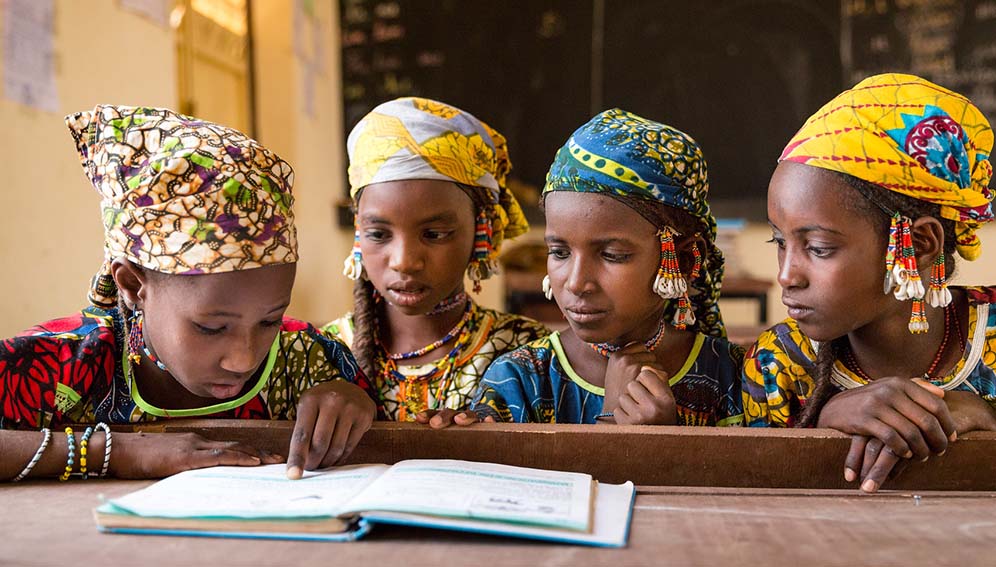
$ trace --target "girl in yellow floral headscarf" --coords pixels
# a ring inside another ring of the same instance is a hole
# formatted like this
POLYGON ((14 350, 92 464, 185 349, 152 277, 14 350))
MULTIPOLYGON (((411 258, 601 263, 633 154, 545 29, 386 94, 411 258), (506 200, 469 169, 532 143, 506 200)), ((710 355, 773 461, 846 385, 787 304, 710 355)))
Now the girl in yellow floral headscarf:
POLYGON ((351 345, 362 369, 369 375, 376 388, 381 419, 430 421, 436 411, 464 409, 486 368, 494 358, 548 332, 532 320, 479 307, 464 291, 464 274, 478 287, 497 270, 497 254, 504 240, 520 235, 529 229, 519 205, 505 183, 511 167, 504 137, 469 113, 443 103, 421 98, 402 98, 379 105, 358 123, 348 137, 349 177, 356 218, 354 248, 345 263, 345 275, 355 281, 354 310, 324 327, 351 345))
POLYGON ((288 477, 300 477, 303 469, 334 465, 359 439, 374 419, 374 405, 364 389, 366 381, 345 345, 308 324, 284 317, 295 277, 297 250, 294 225, 291 166, 271 151, 238 131, 163 109, 104 105, 66 118, 86 175, 100 196, 105 236, 105 260, 89 291, 91 306, 72 316, 46 322, 0 344, 0 479, 79 474, 83 477, 111 475, 129 478, 159 478, 192 468, 219 465, 251 465, 280 462, 282 458, 244 444, 210 441, 197 435, 112 433, 107 424, 128 424, 177 417, 296 420, 292 443, 287 452, 288 477), (73 430, 74 423, 97 423, 97 429, 73 430))
POLYGON ((829 102, 807 121, 786 147, 769 186, 768 217, 778 249, 779 281, 790 318, 762 334, 747 356, 743 385, 745 418, 749 425, 831 427, 854 436, 843 474, 848 481, 861 480, 862 490, 876 491, 896 464, 905 459, 942 454, 959 433, 975 429, 996 429, 996 317, 989 315, 996 298, 996 288, 948 287, 956 253, 969 261, 979 257, 981 245, 976 229, 993 219, 991 190, 993 129, 977 107, 961 95, 912 75, 888 74, 868 78, 829 102))

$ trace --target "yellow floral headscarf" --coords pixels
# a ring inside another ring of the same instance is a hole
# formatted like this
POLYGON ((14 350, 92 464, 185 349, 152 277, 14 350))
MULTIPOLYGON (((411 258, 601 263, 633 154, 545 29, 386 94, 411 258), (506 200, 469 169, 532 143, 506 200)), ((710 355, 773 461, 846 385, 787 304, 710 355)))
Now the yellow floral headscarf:
POLYGON ((994 195, 988 186, 993 172, 989 159, 995 138, 990 124, 978 108, 965 97, 916 76, 897 74, 884 74, 868 78, 833 99, 806 121, 784 150, 780 159, 801 163, 847 174, 909 196, 939 205, 941 217, 956 221, 957 250, 967 261, 979 257, 981 246, 975 230, 993 219, 991 204, 994 195))
POLYGON ((356 125, 348 137, 350 195, 355 199, 360 190, 370 184, 389 181, 420 179, 442 180, 485 189, 489 196, 493 251, 497 253, 503 240, 514 238, 528 231, 528 224, 518 202, 506 185, 506 178, 511 169, 505 137, 470 114, 447 104, 423 98, 408 97, 396 99, 377 106, 356 125))
POLYGON ((105 232, 104 263, 92 282, 89 299, 95 306, 109 308, 117 305, 117 289, 109 271, 112 260, 123 257, 141 266, 161 273, 186 275, 227 272, 298 261, 292 202, 293 171, 289 164, 241 132, 164 109, 100 105, 89 111, 73 114, 66 118, 85 172, 102 199, 101 206, 105 232))

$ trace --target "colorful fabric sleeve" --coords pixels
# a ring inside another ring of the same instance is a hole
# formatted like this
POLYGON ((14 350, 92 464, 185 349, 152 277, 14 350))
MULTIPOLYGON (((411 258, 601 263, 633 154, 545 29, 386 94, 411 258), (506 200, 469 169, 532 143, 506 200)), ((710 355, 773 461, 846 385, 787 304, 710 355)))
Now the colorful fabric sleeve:
POLYGON ((114 328, 109 318, 92 316, 85 312, 72 316, 47 322, 33 327, 14 337, 0 341, 0 429, 36 429, 55 426, 64 422, 80 421, 93 412, 93 400, 102 398, 110 389, 119 352, 116 348, 114 328))
POLYGON ((743 368, 742 387, 744 424, 748 426, 767 427, 792 427, 814 385, 810 374, 815 355, 810 342, 798 329, 788 321, 779 324, 763 333, 746 354, 743 368))
POLYGON ((297 406, 302 394, 316 385, 333 380, 345 380, 358 386, 375 400, 373 389, 344 342, 330 333, 318 329, 306 322, 285 318, 281 330, 281 337, 277 359, 272 370, 267 397, 267 403, 271 419, 295 419, 297 406))
MULTIPOLYGON (((489 416, 500 422, 552 422, 557 421, 551 412, 541 412, 546 417, 542 418, 534 412, 534 407, 542 397, 540 390, 543 384, 548 384, 548 380, 537 379, 549 371, 545 363, 530 346, 525 346, 499 357, 494 361, 486 371, 472 403, 470 407, 480 415, 482 419, 489 416)), ((551 400, 553 396, 545 396, 551 400)))

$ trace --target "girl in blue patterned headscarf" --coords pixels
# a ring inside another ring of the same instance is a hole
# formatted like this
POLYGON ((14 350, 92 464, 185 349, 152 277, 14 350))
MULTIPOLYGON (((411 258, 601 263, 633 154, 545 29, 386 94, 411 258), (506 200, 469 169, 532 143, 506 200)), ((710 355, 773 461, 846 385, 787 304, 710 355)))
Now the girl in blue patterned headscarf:
POLYGON ((531 343, 497 359, 488 370, 472 406, 476 418, 522 422, 593 423, 602 419, 624 424, 735 425, 741 423, 740 372, 743 350, 727 342, 717 303, 724 259, 714 244, 716 225, 705 200, 708 190, 707 164, 697 143, 681 131, 616 108, 601 113, 577 130, 555 156, 544 190, 549 275, 543 280, 547 298, 556 299, 571 328, 531 343))
MULTIPOLYGON (((694 313, 691 318, 686 312, 683 319, 706 335, 725 337, 725 329, 718 306, 718 299, 723 273, 723 255, 715 245, 716 223, 706 200, 709 186, 706 160, 698 144, 687 134, 664 124, 645 119, 620 109, 612 109, 601 113, 577 130, 558 152, 548 173, 544 196, 553 191, 570 191, 600 193, 618 197, 645 216, 654 216, 648 210, 655 204, 662 204, 672 209, 672 216, 686 214, 694 219, 695 229, 705 240, 701 267, 696 277, 689 278, 686 286, 692 290, 691 307, 694 313)), ((664 293, 667 299, 681 299, 681 293, 664 293)), ((657 283, 666 285, 667 278, 677 274, 665 274, 657 283)), ((669 314, 676 312, 680 301, 669 307, 669 314)), ((674 227, 659 226, 663 237, 668 227, 673 233, 674 227)), ((659 218, 648 218, 653 224, 658 224, 659 218)))

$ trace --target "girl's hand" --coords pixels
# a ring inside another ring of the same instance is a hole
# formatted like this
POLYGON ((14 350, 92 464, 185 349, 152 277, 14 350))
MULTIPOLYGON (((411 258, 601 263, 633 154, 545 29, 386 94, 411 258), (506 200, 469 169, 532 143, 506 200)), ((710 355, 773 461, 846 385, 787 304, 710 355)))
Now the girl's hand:
POLYGON ((314 386, 303 393, 298 404, 296 421, 290 444, 287 463, 287 477, 291 479, 301 479, 304 470, 312 470, 338 464, 351 453, 374 420, 376 408, 374 403, 364 391, 354 384, 341 380, 335 380, 314 386))
POLYGON ((845 463, 845 480, 852 482, 860 478, 861 482, 860 486, 862 491, 869 493, 876 492, 886 479, 894 478, 908 466, 910 459, 899 457, 886 445, 879 438, 854 435, 852 439, 850 448, 845 463), (854 471, 860 471, 860 476, 854 471))
POLYGON ((452 409, 447 408, 440 410, 425 410, 415 415, 415 422, 424 425, 428 425, 433 429, 443 429, 455 424, 459 426, 469 426, 479 422, 494 423, 493 417, 489 416, 482 419, 480 415, 471 410, 464 410, 460 411, 452 409))
MULTIPOLYGON (((851 444, 845 464, 845 478, 849 483, 861 478, 861 489, 866 492, 875 492, 886 479, 894 478, 908 466, 910 459, 897 456, 893 451, 878 438, 854 435, 851 444), (855 472, 860 470, 860 476, 855 472)), ((913 382, 935 395, 941 394, 956 426, 956 434, 977 430, 996 430, 996 413, 990 405, 975 393, 967 391, 944 391, 923 381, 915 380, 913 382)))
POLYGON ((614 411, 614 420, 616 424, 640 425, 674 425, 677 421, 676 404, 668 382, 667 373, 645 365, 641 370, 637 379, 629 383, 625 392, 619 396, 619 406, 614 411))
POLYGON ((946 391, 944 400, 955 422, 957 433, 961 434, 970 431, 996 431, 996 410, 976 393, 968 391, 946 391))
MULTIPOLYGON (((125 433, 115 432, 113 436, 113 446, 108 472, 109 476, 125 479, 142 479, 161 478, 188 470, 216 466, 253 466, 283 462, 283 457, 242 443, 211 441, 195 433, 125 433)), ((91 469, 99 471, 103 457, 101 450, 90 457, 91 469)))
POLYGON ((614 413, 615 424, 653 424, 662 425, 675 424, 677 420, 676 404, 665 373, 660 367, 654 354, 641 343, 632 343, 610 355, 605 378, 605 399, 602 411, 614 413))
MULTIPOLYGON (((834 396, 826 403, 819 416, 818 427, 831 428, 848 434, 879 439, 896 457, 925 459, 932 454, 943 454, 949 443, 955 440, 957 435, 955 421, 943 399, 946 392, 935 386, 918 379, 883 378, 856 389, 845 391, 834 396)), ((845 477, 857 474, 857 468, 845 469, 845 477)))

